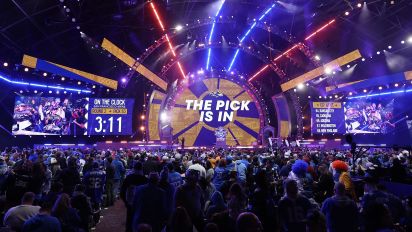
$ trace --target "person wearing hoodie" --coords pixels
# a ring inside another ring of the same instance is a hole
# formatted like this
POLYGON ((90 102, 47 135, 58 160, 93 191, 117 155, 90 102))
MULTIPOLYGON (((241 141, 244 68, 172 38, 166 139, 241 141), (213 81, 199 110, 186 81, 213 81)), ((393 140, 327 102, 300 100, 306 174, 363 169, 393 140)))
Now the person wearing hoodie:
POLYGON ((114 170, 113 187, 114 197, 117 198, 121 184, 124 178, 126 171, 125 167, 122 161, 121 162, 121 157, 118 153, 112 163, 114 170))
POLYGON ((205 211, 206 212, 205 215, 207 219, 211 219, 212 217, 215 213, 219 213, 225 211, 227 208, 226 204, 225 204, 223 196, 219 191, 215 191, 212 195, 210 202, 205 211))
POLYGON ((321 210, 326 218, 328 231, 333 232, 356 231, 358 227, 358 220, 359 216, 356 203, 346 195, 345 190, 345 185, 339 182, 335 184, 334 191, 335 195, 326 199, 323 204, 321 210))
POLYGON ((133 172, 126 176, 126 177, 121 187, 120 196, 120 197, 124 202, 127 210, 126 225, 126 230, 127 232, 131 232, 132 230, 133 204, 134 192, 137 187, 145 184, 149 181, 148 180, 143 174, 143 167, 141 162, 135 162, 133 165, 133 172))
POLYGON ((85 194, 86 187, 84 185, 78 184, 75 188, 73 195, 70 202, 72 207, 76 209, 77 209, 80 219, 80 226, 84 231, 88 231, 89 229, 89 220, 92 215, 92 207, 90 202, 88 198, 85 194))

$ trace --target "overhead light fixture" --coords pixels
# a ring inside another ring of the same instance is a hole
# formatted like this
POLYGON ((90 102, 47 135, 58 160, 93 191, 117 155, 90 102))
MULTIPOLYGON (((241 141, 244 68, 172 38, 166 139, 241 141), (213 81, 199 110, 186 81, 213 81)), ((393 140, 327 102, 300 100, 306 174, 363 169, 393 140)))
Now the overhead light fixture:
POLYGON ((347 10, 345 13, 346 17, 347 16, 350 14, 347 10))
POLYGON ((176 31, 180 31, 184 28, 183 27, 182 25, 178 25, 175 27, 176 31))
POLYGON ((81 83, 82 82, 78 81, 78 85, 81 85, 81 83))
POLYGON ((390 45, 389 44, 388 49, 392 49, 392 46, 390 45))
POLYGON ((7 61, 6 63, 5 61, 3 64, 4 67, 7 67, 8 65, 7 61))
POLYGON ((394 86, 397 87, 400 85, 397 83, 395 83, 394 86))
POLYGON ((380 51, 377 51, 376 54, 379 55, 380 55, 380 51))
POLYGON ((361 2, 360 4, 359 2, 357 5, 358 8, 361 8, 362 6, 361 2))
POLYGON ((351 92, 349 92, 349 95, 352 96, 354 94, 351 92))
POLYGON ((26 67, 25 69, 24 67, 24 71, 27 72, 30 70, 26 67))
POLYGON ((365 89, 362 91, 365 93, 368 91, 365 89))
POLYGON ((379 86, 379 90, 382 90, 384 88, 381 86, 379 86))
POLYGON ((362 61, 365 61, 365 58, 362 58, 362 61))
POLYGON ((315 60, 320 61, 320 59, 321 59, 319 55, 315 55, 315 60))
POLYGON ((65 81, 65 77, 61 77, 61 80, 64 81, 65 81))
POLYGON ((332 69, 328 67, 326 67, 324 71, 326 74, 331 74, 332 73, 332 69))
POLYGON ((409 37, 408 37, 407 41, 409 42, 407 43, 412 43, 412 36, 411 36, 409 37))
POLYGON ((45 72, 43 74, 44 77, 47 77, 48 74, 45 72))
POLYGON ((302 83, 301 83, 297 85, 298 90, 299 89, 303 89, 304 88, 304 84, 302 83))

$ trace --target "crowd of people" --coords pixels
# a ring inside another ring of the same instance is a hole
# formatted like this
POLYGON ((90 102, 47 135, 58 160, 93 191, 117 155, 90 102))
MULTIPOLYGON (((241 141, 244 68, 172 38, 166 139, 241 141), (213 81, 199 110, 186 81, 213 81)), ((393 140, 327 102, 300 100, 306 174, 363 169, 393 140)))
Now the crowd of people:
POLYGON ((412 231, 412 192, 406 195, 396 196, 386 189, 384 183, 398 183, 406 188, 411 188, 412 153, 405 151, 376 149, 360 154, 352 154, 348 151, 284 147, 272 152, 262 149, 245 150, 231 149, 167 150, 127 150, 68 149, 52 148, 31 149, 7 148, 0 156, 0 206, 2 229, 12 231, 90 231, 99 221, 101 208, 112 206, 117 200, 121 201, 127 213, 125 230, 134 232, 155 231, 174 232, 197 231, 201 232, 230 231, 248 232, 265 231, 412 231))

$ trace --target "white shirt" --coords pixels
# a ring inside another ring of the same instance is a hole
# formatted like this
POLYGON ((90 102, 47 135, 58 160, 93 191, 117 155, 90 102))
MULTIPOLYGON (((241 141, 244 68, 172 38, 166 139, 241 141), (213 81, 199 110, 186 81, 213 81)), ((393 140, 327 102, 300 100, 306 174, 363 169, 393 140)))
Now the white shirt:
POLYGON ((4 225, 14 230, 21 230, 22 227, 25 221, 38 214, 40 209, 40 206, 25 205, 18 205, 20 206, 13 207, 9 209, 6 213, 4 217, 4 225))
POLYGON ((200 177, 206 178, 206 171, 204 167, 202 165, 198 164, 192 164, 194 165, 190 165, 188 169, 193 170, 199 171, 200 175, 200 177))

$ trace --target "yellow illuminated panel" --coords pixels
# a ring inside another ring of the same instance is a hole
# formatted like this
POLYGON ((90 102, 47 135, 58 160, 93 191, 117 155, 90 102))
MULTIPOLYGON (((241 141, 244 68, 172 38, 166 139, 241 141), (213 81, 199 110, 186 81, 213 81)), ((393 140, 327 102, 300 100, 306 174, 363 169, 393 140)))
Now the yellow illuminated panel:
MULTIPOLYGON (((136 61, 136 60, 126 53, 121 49, 111 42, 105 38, 104 38, 102 43, 102 47, 130 67, 134 67, 133 66, 136 61)), ((165 90, 167 89, 167 82, 166 82, 143 65, 139 63, 135 68, 135 70, 162 89, 165 90)))
POLYGON ((313 108, 329 108, 338 109, 342 108, 342 103, 340 102, 313 102, 313 108))
POLYGON ((294 88, 299 84, 307 82, 325 74, 325 69, 328 68, 334 69, 349 63, 362 57, 359 51, 360 50, 355 50, 328 63, 321 67, 319 67, 306 73, 287 82, 281 85, 282 91, 284 92, 294 88))
MULTIPOLYGON (((54 63, 53 62, 40 60, 41 62, 45 62, 54 66, 64 69, 82 77, 90 80, 100 84, 107 87, 114 89, 117 89, 118 82, 114 80, 104 77, 89 73, 79 70, 62 65, 54 63)), ((38 65, 39 59, 36 58, 28 55, 24 55, 23 57, 22 64, 25 66, 33 68, 39 68, 37 67, 38 65)), ((46 71, 51 71, 49 70, 43 70, 46 71)))

